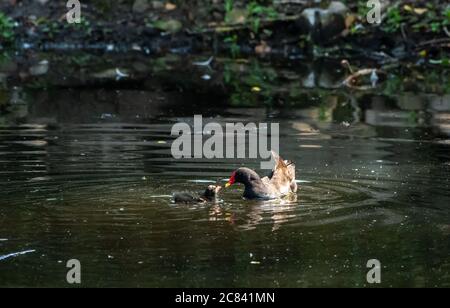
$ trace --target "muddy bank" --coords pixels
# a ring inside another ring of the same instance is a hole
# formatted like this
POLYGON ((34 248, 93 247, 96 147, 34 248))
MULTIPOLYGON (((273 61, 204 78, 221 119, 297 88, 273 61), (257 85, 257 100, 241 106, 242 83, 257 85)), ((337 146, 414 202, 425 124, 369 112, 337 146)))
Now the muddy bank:
POLYGON ((450 33, 447 27, 450 22, 450 9, 445 1, 416 1, 412 3, 405 1, 382 1, 382 24, 369 24, 366 17, 368 10, 366 1, 322 1, 318 4, 314 1, 201 1, 153 1, 139 0, 129 1, 82 3, 82 16, 80 24, 68 24, 65 15, 68 10, 64 1, 27 0, 17 1, 0 1, 2 32, 4 37, 0 41, 4 48, 43 50, 82 50, 118 52, 133 51, 149 55, 178 54, 192 54, 207 52, 235 57, 251 55, 292 58, 337 57, 365 57, 381 62, 388 62, 394 59, 414 61, 420 59, 447 65, 450 42, 450 33))

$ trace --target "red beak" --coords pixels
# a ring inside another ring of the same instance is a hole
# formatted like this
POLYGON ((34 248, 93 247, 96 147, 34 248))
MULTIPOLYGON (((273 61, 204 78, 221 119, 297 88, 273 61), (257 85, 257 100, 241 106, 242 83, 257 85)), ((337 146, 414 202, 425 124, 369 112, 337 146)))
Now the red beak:
POLYGON ((235 183, 235 172, 234 172, 229 180, 229 181, 225 186, 225 188, 227 188, 231 186, 235 183))

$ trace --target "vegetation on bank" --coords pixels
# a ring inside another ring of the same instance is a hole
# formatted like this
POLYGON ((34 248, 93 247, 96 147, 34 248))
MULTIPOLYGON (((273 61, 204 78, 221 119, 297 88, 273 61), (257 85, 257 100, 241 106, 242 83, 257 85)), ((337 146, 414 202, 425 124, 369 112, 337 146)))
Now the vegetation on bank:
POLYGON ((94 1, 82 6, 82 20, 81 24, 69 25, 63 16, 67 11, 63 1, 48 1, 41 5, 35 0, 23 0, 4 3, 0 1, 0 41, 3 46, 24 46, 39 48, 58 45, 62 46, 105 45, 125 45, 132 49, 155 53, 179 52, 190 53, 214 49, 228 53, 235 58, 243 54, 280 55, 326 55, 338 52, 348 56, 357 54, 369 56, 374 51, 383 52, 394 58, 415 57, 429 57, 444 64, 448 63, 448 52, 450 48, 450 5, 445 1, 383 1, 381 25, 368 23, 366 16, 368 12, 367 1, 322 1, 256 0, 247 1, 235 0, 152 1, 148 0, 94 1))
POLYGON ((14 38, 14 27, 12 19, 0 12, 0 43, 7 43, 11 42, 14 38))

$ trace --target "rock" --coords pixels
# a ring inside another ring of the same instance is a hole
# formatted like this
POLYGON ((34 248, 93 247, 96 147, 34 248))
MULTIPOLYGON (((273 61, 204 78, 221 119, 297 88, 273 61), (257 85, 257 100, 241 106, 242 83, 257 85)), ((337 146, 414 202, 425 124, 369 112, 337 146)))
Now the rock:
POLYGON ((132 8, 133 12, 137 13, 141 13, 146 11, 147 10, 151 7, 150 4, 148 0, 135 0, 135 1, 132 8))
POLYGON ((263 41, 261 44, 256 46, 255 49, 255 53, 261 55, 265 55, 271 53, 272 49, 271 48, 267 43, 263 41))
POLYGON ((442 112, 450 111, 450 95, 447 94, 442 96, 438 95, 430 95, 430 106, 431 110, 435 111, 442 112))
POLYGON ((349 10, 347 6, 343 3, 338 1, 332 1, 327 9, 329 14, 334 14, 345 15, 349 10))
POLYGON ((332 1, 327 9, 316 8, 312 8, 306 9, 302 12, 302 16, 307 19, 311 27, 316 26, 320 21, 324 26, 328 24, 334 15, 338 15, 344 17, 349 10, 347 6, 341 2, 332 1))
POLYGON ((31 67, 30 67, 29 71, 30 75, 35 76, 40 76, 45 75, 48 73, 49 69, 49 61, 45 60, 43 60, 37 64, 31 67))
POLYGON ((96 79, 118 79, 128 77, 130 73, 129 74, 129 70, 122 69, 116 68, 112 68, 99 72, 93 73, 91 76, 96 79))
POLYGON ((427 98, 420 95, 418 95, 414 93, 404 93, 400 95, 399 95, 397 100, 397 104, 399 108, 403 110, 414 111, 414 110, 418 111, 423 110, 426 108, 427 102, 427 98))
POLYGON ((300 26, 305 25, 313 39, 317 43, 324 42, 332 39, 343 32, 346 28, 346 23, 348 23, 347 16, 349 10, 347 6, 341 2, 337 1, 332 1, 327 9, 317 8, 309 8, 304 10, 301 15, 301 20, 299 20, 300 26))
POLYGON ((450 225, 446 225, 442 224, 443 225, 438 225, 438 227, 443 234, 447 236, 449 236, 450 234, 450 225))

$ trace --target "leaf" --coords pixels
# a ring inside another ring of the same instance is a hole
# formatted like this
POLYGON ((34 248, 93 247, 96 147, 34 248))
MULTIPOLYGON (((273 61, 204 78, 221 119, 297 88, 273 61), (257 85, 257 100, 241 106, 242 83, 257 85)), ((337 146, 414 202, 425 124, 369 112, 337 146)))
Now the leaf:
POLYGON ((174 4, 169 2, 169 4, 168 2, 165 6, 165 10, 170 11, 172 11, 176 9, 178 7, 174 4))
POLYGON ((417 15, 422 15, 428 12, 428 9, 426 8, 415 8, 414 11, 417 15))
POLYGON ((225 11, 227 12, 231 12, 234 6, 233 0, 226 0, 225 3, 225 11))
POLYGON ((404 5, 404 10, 410 12, 414 11, 413 10, 413 9, 410 5, 406 4, 408 5, 404 5))
POLYGON ((260 28, 261 21, 260 18, 255 18, 253 21, 253 26, 252 24, 253 29, 252 29, 254 33, 258 33, 260 28))
POLYGON ((346 16, 345 21, 346 29, 351 29, 354 24, 357 20, 357 17, 355 15, 351 14, 350 14, 346 16))

